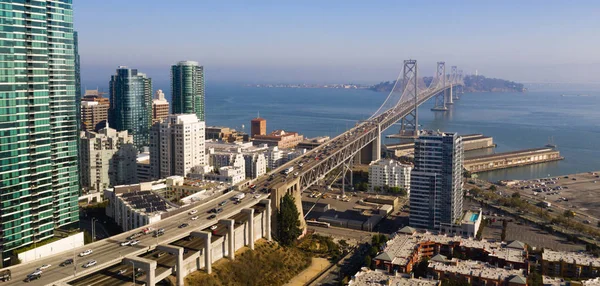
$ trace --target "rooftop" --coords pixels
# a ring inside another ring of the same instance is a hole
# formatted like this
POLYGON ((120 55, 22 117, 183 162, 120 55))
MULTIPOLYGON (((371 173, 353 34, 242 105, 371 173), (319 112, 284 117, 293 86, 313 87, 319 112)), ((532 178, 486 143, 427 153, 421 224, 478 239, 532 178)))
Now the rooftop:
POLYGON ((542 255, 542 260, 546 261, 555 262, 564 261, 568 263, 573 263, 579 265, 590 265, 594 267, 600 267, 600 258, 595 257, 589 254, 572 252, 561 252, 549 250, 545 249, 542 255))
POLYGON ((398 286, 433 286, 440 285, 440 282, 437 280, 421 279, 413 278, 402 276, 396 276, 387 274, 381 271, 374 271, 366 269, 361 270, 363 271, 356 273, 348 285, 351 286, 389 285, 398 286))
POLYGON ((512 283, 525 284, 520 282, 521 280, 525 281, 524 269, 518 270, 501 268, 479 261, 471 261, 453 260, 449 262, 439 262, 433 261, 429 262, 429 268, 439 272, 450 273, 455 273, 467 276, 475 276, 487 279, 502 280, 511 280, 512 283))
POLYGON ((125 202, 135 209, 143 211, 147 213, 168 211, 169 207, 168 204, 159 196, 151 191, 135 191, 131 192, 122 193, 120 197, 125 202))

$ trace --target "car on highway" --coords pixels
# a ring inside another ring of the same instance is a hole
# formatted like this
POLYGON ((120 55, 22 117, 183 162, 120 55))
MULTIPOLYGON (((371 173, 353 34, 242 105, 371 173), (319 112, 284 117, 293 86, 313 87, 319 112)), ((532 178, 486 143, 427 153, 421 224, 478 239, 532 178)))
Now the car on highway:
POLYGON ((138 240, 132 240, 129 245, 130 246, 134 246, 140 243, 140 241, 138 240))
POLYGON ((189 226, 189 224, 185 223, 182 224, 177 227, 180 228, 184 228, 189 226))
POLYGON ((122 269, 118 271, 117 274, 118 275, 124 275, 126 273, 126 269, 122 269))
POLYGON ((126 238, 129 240, 132 240, 142 236, 144 234, 141 232, 137 232, 139 233, 135 233, 133 234, 126 238))
POLYGON ((131 242, 129 239, 128 241, 124 241, 120 243, 120 246, 128 246, 132 243, 131 242))
POLYGON ((216 212, 217 214, 222 212, 223 210, 223 208, 218 208, 215 210, 215 214, 216 212))
POLYGON ((164 232, 155 232, 153 235, 153 237, 159 237, 165 234, 164 233, 164 232))
POLYGON ((218 227, 218 225, 214 225, 209 228, 212 230, 216 230, 218 227))
POLYGON ((165 252, 160 251, 162 252, 157 252, 154 256, 154 257, 159 258, 165 255, 167 253, 165 252))
POLYGON ((69 265, 73 263, 73 259, 67 259, 61 263, 60 266, 63 267, 67 265, 69 265))
POLYGON ((208 219, 211 220, 216 218, 216 216, 217 215, 213 214, 209 216, 208 219))
POLYGON ((96 265, 97 263, 97 261, 96 260, 92 260, 90 261, 89 261, 83 265, 83 268, 88 268, 96 265))
POLYGON ((256 199, 258 199, 262 196, 259 194, 255 194, 254 197, 256 199))
POLYGON ((41 273, 39 274, 33 274, 34 273, 27 275, 27 276, 24 280, 24 282, 28 282, 42 278, 41 277, 41 273))
POLYGON ((227 204, 227 200, 221 202, 220 201, 219 206, 225 206, 227 204))
POLYGON ((83 257, 89 255, 93 253, 92 249, 88 249, 84 251, 79 254, 80 257, 83 257))
POLYGON ((193 220, 197 220, 198 218, 198 216, 194 216, 189 219, 193 220))
POLYGON ((36 269, 35 271, 28 275, 28 276, 33 275, 31 276, 36 275, 40 275, 42 274, 42 270, 36 269))
POLYGON ((199 211, 195 210, 193 210, 189 212, 189 215, 193 215, 197 213, 199 211))
POLYGON ((45 264, 36 269, 38 270, 42 270, 42 271, 51 267, 51 264, 45 264))

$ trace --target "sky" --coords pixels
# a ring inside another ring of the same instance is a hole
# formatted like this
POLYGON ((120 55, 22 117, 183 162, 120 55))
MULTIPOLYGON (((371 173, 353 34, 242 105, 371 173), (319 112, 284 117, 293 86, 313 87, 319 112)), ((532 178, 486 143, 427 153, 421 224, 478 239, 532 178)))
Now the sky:
POLYGON ((600 1, 543 1, 539 0, 517 1, 377 1, 329 0, 281 1, 113 0, 74 0, 75 29, 79 32, 79 50, 82 66, 83 85, 107 84, 118 65, 126 65, 146 73, 156 81, 169 82, 169 67, 181 60, 194 60, 204 65, 206 82, 261 83, 375 83, 396 78, 401 71, 403 59, 417 59, 420 75, 433 75, 436 61, 445 61, 448 66, 456 65, 467 74, 473 73, 523 82, 564 82, 577 83, 600 82, 596 68, 600 63, 600 1))

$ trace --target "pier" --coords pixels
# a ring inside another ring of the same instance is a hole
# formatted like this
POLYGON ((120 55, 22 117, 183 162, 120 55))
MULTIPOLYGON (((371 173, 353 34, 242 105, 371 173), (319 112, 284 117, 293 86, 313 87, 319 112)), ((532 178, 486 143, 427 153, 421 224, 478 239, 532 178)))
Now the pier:
MULTIPOLYGON (((493 148, 497 146, 493 142, 493 138, 485 136, 482 134, 469 134, 465 135, 461 135, 463 142, 463 147, 464 151, 469 151, 482 149, 493 148)), ((385 145, 386 151, 390 155, 397 157, 412 157, 414 152, 414 142, 408 142, 406 143, 389 144, 385 145)), ((396 134, 387 136, 387 138, 399 138, 396 134)))
POLYGON ((517 151, 506 152, 469 158, 464 161, 464 168, 471 173, 475 173, 520 166, 561 160, 565 158, 560 156, 560 152, 552 148, 536 148, 532 149, 529 149, 517 151))

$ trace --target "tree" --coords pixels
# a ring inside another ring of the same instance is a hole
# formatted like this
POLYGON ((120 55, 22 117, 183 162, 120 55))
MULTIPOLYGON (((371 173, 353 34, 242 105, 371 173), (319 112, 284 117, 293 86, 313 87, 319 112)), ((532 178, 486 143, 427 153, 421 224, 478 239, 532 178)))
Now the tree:
POLYGON ((491 185, 489 188, 489 190, 495 192, 497 189, 498 188, 494 185, 491 185))
POLYGON ((364 261, 364 266, 370 268, 372 263, 372 257, 370 255, 366 255, 368 256, 365 256, 364 261))
POLYGON ((520 198, 520 194, 518 192, 514 192, 511 196, 513 197, 511 198, 515 198, 519 199, 520 198))
POLYGON ((302 231, 300 228, 299 213, 295 203, 295 200, 293 196, 289 194, 287 194, 282 197, 278 214, 278 237, 279 243, 285 246, 289 246, 293 244, 296 240, 302 233, 302 231))

